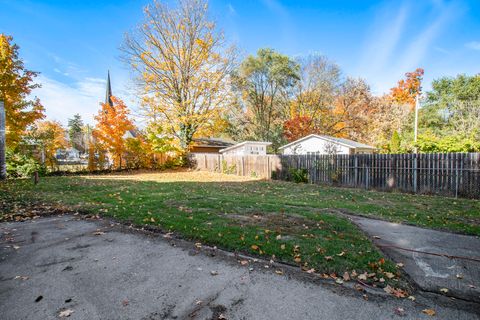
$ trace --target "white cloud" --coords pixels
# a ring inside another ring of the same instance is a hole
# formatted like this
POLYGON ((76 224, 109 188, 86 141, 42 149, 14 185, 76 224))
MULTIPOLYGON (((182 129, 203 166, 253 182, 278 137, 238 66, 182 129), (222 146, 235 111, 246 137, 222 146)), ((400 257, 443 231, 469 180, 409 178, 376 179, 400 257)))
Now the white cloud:
POLYGON ((237 14, 237 13, 234 7, 230 2, 229 4, 228 2, 227 7, 229 14, 233 16, 237 14))
POLYGON ((473 50, 477 50, 480 51, 480 41, 473 41, 466 43, 465 46, 466 47, 473 50))
POLYGON ((462 7, 453 2, 446 3, 440 0, 434 0, 428 8, 420 9, 405 0, 394 16, 390 14, 394 8, 390 5, 379 9, 375 14, 379 18, 372 24, 371 29, 367 31, 369 36, 356 74, 364 76, 371 82, 373 91, 377 94, 382 94, 388 91, 406 73, 424 65, 428 52, 434 50, 446 53, 446 51, 434 46, 434 42, 441 34, 447 24, 453 19, 459 16, 462 7), (427 10, 428 14, 423 13, 426 21, 415 21, 419 25, 412 34, 410 20, 415 18, 415 10, 427 10))
POLYGON ((45 107, 47 118, 57 120, 64 124, 75 114, 79 113, 86 123, 94 124, 93 116, 98 112, 99 107, 99 103, 103 101, 105 94, 105 80, 94 78, 86 78, 71 85, 66 84, 49 78, 41 74, 37 79, 42 86, 41 88, 34 90, 33 94, 39 98, 45 107))

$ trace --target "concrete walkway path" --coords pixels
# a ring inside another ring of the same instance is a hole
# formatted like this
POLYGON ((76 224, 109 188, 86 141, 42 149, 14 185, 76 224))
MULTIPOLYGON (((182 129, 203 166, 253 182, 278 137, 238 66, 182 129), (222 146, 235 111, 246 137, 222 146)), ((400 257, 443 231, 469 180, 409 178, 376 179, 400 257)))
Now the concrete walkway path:
POLYGON ((404 264, 404 270, 423 291, 438 293, 470 301, 480 302, 480 238, 427 229, 355 216, 348 216, 351 220, 372 237, 375 244, 396 262, 404 264), (424 253, 426 252, 436 254, 469 258, 472 259, 452 258, 424 253))
POLYGON ((166 239, 160 235, 130 230, 125 227, 112 225, 107 221, 84 221, 71 216, 36 219, 32 222, 0 223, 0 318, 4 320, 16 319, 56 319, 69 315, 68 319, 302 319, 433 319, 421 311, 425 309, 436 310, 435 319, 480 319, 478 310, 439 305, 434 301, 419 295, 415 301, 361 292, 338 285, 302 279, 287 271, 281 275, 275 273, 281 266, 265 268, 266 262, 260 261, 241 264, 242 259, 216 250, 195 250, 195 244, 180 240, 166 239))

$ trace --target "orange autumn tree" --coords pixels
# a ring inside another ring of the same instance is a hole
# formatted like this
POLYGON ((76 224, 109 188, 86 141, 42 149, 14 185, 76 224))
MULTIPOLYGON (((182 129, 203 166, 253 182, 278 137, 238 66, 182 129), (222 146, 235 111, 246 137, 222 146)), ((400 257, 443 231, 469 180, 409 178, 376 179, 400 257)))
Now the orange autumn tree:
POLYGON ((18 53, 19 47, 13 43, 13 38, 0 32, 0 100, 4 100, 6 119, 6 140, 9 147, 15 148, 21 140, 26 131, 27 127, 31 125, 37 120, 44 118, 44 108, 38 99, 29 100, 28 98, 33 89, 41 87, 32 81, 39 73, 25 69, 24 64, 18 53))
POLYGON ((405 75, 406 78, 399 81, 396 87, 390 89, 390 94, 393 101, 400 104, 406 104, 411 106, 411 109, 413 109, 415 105, 415 100, 416 96, 420 94, 422 89, 421 85, 423 78, 424 73, 424 69, 418 68, 413 72, 407 72, 405 75))
POLYGON ((126 149, 126 144, 124 136, 127 131, 134 128, 132 121, 128 117, 129 111, 122 100, 111 95, 111 103, 101 103, 101 108, 97 116, 95 116, 96 124, 92 134, 100 146, 101 145, 104 150, 109 152, 113 160, 115 167, 120 168, 122 167, 122 156, 126 149))
POLYGON ((294 141, 310 134, 315 133, 315 128, 314 130, 312 118, 305 116, 295 116, 284 122, 283 127, 283 132, 286 139, 290 142, 294 141))

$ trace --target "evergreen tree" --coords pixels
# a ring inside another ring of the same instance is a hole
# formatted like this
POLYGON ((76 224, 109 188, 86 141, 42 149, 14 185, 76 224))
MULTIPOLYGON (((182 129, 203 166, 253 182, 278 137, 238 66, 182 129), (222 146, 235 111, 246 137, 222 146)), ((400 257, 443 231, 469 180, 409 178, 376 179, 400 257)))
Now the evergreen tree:
POLYGON ((77 113, 70 119, 68 119, 68 133, 71 145, 78 150, 84 153, 85 149, 83 141, 83 130, 82 130, 84 125, 81 116, 77 113))

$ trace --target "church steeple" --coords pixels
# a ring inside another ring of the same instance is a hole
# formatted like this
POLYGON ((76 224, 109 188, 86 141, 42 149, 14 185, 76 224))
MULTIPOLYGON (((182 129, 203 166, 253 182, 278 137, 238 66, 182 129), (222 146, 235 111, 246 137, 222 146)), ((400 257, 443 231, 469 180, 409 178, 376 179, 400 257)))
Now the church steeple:
POLYGON ((110 80, 110 75, 108 70, 107 81, 106 92, 105 103, 105 104, 109 104, 111 107, 113 104, 113 103, 111 99, 112 93, 111 85, 110 80))

